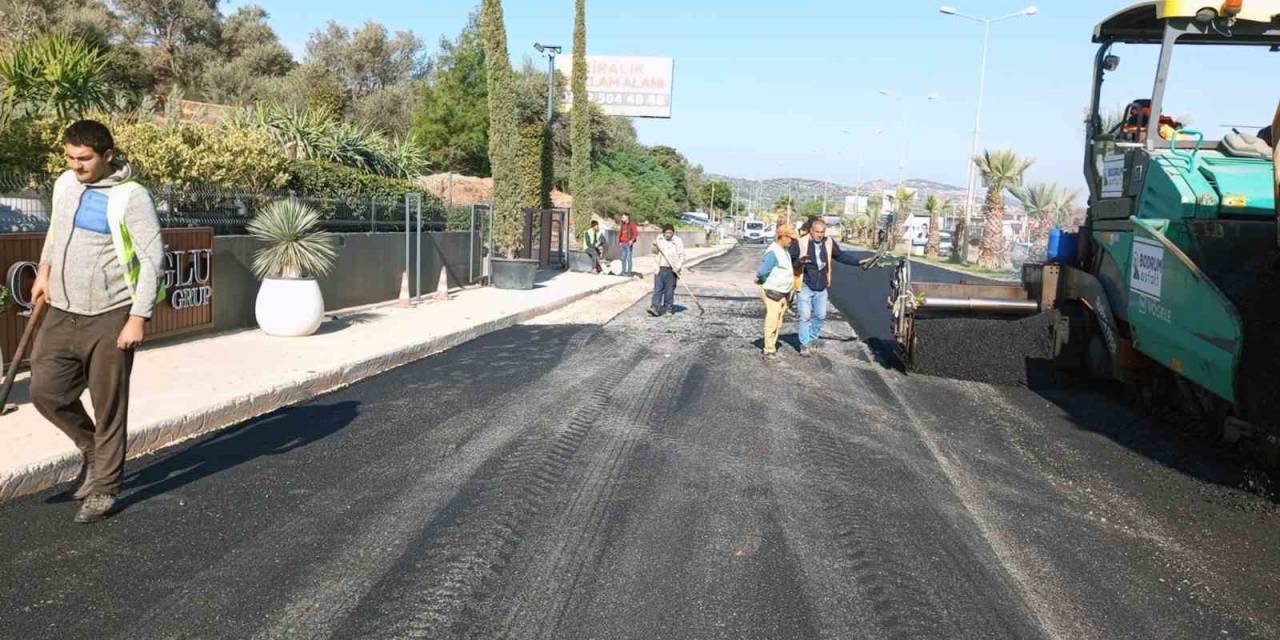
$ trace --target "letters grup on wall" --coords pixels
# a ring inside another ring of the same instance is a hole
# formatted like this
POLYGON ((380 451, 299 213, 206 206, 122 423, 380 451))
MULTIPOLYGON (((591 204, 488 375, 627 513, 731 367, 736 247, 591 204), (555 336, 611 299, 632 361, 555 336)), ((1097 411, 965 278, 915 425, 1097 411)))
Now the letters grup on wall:
MULTIPOLYGON (((206 228, 167 229, 162 232, 165 249, 163 271, 160 276, 167 289, 166 299, 160 303, 147 327, 147 337, 160 337, 213 327, 213 229, 206 228)), ((10 291, 13 302, 0 317, 0 347, 6 356, 14 353, 26 321, 22 314, 31 309, 30 289, 34 281, 45 234, 41 233, 0 234, 0 264, 6 267, 4 286, 10 291)))

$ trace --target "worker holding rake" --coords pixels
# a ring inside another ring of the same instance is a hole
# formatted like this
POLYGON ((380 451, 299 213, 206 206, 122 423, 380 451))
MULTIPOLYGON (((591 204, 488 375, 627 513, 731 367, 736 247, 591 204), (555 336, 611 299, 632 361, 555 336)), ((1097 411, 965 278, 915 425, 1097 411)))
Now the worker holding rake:
POLYGON ((662 236, 654 241, 653 252, 657 259, 659 268, 654 281, 654 290, 650 308, 648 310, 649 315, 656 317, 666 314, 673 313, 675 288, 684 266, 685 258, 685 249, 682 241, 675 233, 674 226, 667 224, 662 227, 662 236))

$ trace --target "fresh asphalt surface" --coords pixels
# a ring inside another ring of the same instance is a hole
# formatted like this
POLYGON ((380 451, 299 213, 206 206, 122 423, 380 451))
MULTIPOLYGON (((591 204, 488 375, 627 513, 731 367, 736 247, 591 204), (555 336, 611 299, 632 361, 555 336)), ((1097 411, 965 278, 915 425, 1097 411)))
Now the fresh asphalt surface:
MULTIPOLYGON (((652 320, 639 302, 606 324, 518 326, 332 394, 129 464, 121 513, 96 526, 71 525, 74 508, 52 491, 0 505, 0 638, 1071 638, 1280 638, 1280 514, 1230 454, 1135 416, 1107 390, 1004 388, 901 374, 880 364, 837 313, 815 359, 800 359, 790 347, 778 363, 759 358, 760 305, 751 274, 762 250, 748 246, 705 264, 687 278, 706 309, 652 320)), ((842 268, 836 275, 840 304, 865 337, 882 337, 883 272, 842 268)))

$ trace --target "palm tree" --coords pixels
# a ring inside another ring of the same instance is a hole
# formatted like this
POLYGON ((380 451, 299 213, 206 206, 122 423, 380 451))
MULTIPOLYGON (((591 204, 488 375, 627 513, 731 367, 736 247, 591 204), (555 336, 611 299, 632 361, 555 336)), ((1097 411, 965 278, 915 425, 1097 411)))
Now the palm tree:
POLYGON ((1033 162, 1032 158, 1023 158, 1012 150, 986 150, 983 154, 975 157, 974 161, 982 176, 987 189, 984 205, 985 222, 980 247, 978 263, 980 267, 991 269, 1000 269, 1002 260, 1001 255, 1004 249, 1003 220, 1005 211, 1004 196, 1006 192, 1021 186, 1024 174, 1033 162))
MULTIPOLYGON (((924 209, 930 216, 928 241, 925 250, 926 257, 938 258, 940 249, 940 234, 943 218, 953 208, 953 203, 949 200, 943 200, 935 194, 930 194, 925 202, 924 209)), ((953 238, 953 252, 955 249, 955 243, 953 238)))
POLYGON ((883 199, 878 199, 874 200, 868 200, 867 207, 867 214, 869 218, 868 233, 868 237, 869 243, 874 247, 877 243, 877 237, 879 229, 883 207, 883 199))
POLYGON ((1066 219, 1070 203, 1075 197, 1075 192, 1069 192, 1057 184, 1049 183, 1034 183, 1012 190, 1013 195, 1022 203, 1027 215, 1028 226, 1032 229, 1031 235, 1034 243, 1043 238, 1049 228, 1063 225, 1066 219))

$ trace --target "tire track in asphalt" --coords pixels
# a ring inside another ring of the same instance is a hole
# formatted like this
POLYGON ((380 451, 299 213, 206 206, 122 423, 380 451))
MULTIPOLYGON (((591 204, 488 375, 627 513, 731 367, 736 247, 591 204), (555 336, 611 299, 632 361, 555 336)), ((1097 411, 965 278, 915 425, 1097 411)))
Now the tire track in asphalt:
POLYGON ((931 637, 943 629, 943 620, 935 614, 937 607, 918 576, 901 568, 908 566, 903 561, 897 539, 884 535, 883 521, 857 507, 866 506, 865 497, 849 485, 857 480, 853 471, 865 461, 865 455, 860 461, 851 454, 846 445, 826 428, 807 421, 798 427, 800 441, 811 472, 823 479, 813 488, 821 509, 819 517, 827 523, 850 580, 850 587, 866 604, 877 632, 873 636, 893 639, 931 637))
MULTIPOLYGON (((277 515, 270 524, 226 549, 225 554, 197 573, 185 575, 178 586, 134 616, 119 637, 187 637, 191 628, 219 629, 219 634, 264 638, 326 638, 343 617, 357 606, 360 597, 393 565, 402 550, 421 528, 422 514, 433 512, 449 499, 453 478, 465 478, 547 411, 533 406, 504 407, 500 394, 492 402, 474 407, 476 414, 439 416, 440 422, 432 422, 435 401, 420 405, 414 412, 424 416, 423 428, 407 430, 395 425, 391 414, 404 411, 387 402, 363 410, 389 419, 387 424, 366 425, 348 435, 355 450, 342 454, 361 475, 349 482, 302 486, 296 510, 277 515), (384 451, 375 444, 393 438, 397 443, 390 454, 366 455, 368 451, 384 451), (314 560, 307 564, 281 561, 301 555, 314 560), (261 616, 244 615, 251 608, 261 616)), ((581 383, 583 371, 563 368, 536 378, 517 392, 545 399, 552 406, 561 390, 581 383)), ((567 339, 559 337, 537 347, 557 350, 567 339)), ((415 366, 429 376, 434 370, 433 359, 415 366)), ((358 387, 320 398, 343 398, 359 392, 358 387)), ((283 478, 285 486, 300 479, 283 478)), ((547 334, 545 330, 534 330, 532 336, 547 334)), ((261 490, 269 493, 274 487, 267 484, 261 490)), ((269 424, 252 428, 271 429, 269 424)))
POLYGON ((612 389, 624 378, 632 363, 644 357, 644 350, 635 350, 620 363, 611 363, 604 376, 597 378, 593 389, 565 423, 552 431, 550 439, 537 434, 526 438, 488 474, 482 469, 424 529, 424 541, 406 551, 405 567, 388 575, 369 595, 337 635, 355 637, 436 638, 466 636, 471 622, 466 609, 499 581, 509 560, 526 537, 528 527, 559 482, 609 400, 612 389))
POLYGON ((1036 578, 1037 570, 1027 563, 1035 561, 1034 551, 1020 547, 998 527, 993 507, 977 488, 981 481, 973 477, 946 452, 936 436, 925 428, 913 409, 886 378, 893 374, 868 368, 859 368, 859 377, 873 392, 872 396, 890 413, 899 417, 896 423, 912 440, 923 448, 935 473, 919 476, 924 481, 917 489, 923 499, 931 499, 940 504, 954 503, 960 508, 938 511, 945 527, 957 533, 958 546, 949 555, 958 568, 966 564, 987 568, 996 582, 993 586, 1011 600, 1012 607, 996 609, 997 604, 989 599, 984 604, 990 615, 1003 617, 1007 626, 1030 625, 1024 632, 1051 638, 1099 637, 1088 621, 1080 619, 1065 591, 1036 578), (1007 619, 1008 613, 1016 613, 1020 619, 1007 619), (935 478, 943 482, 938 487, 935 478))
POLYGON ((602 529, 609 516, 609 506, 620 487, 620 480, 631 461, 634 448, 656 425, 660 425, 690 367, 690 359, 685 356, 667 359, 655 368, 640 365, 619 388, 639 388, 614 413, 601 419, 580 460, 585 469, 568 477, 576 487, 549 522, 541 523, 536 529, 568 533, 563 536, 543 540, 522 552, 526 569, 510 600, 515 603, 498 628, 491 629, 475 628, 472 637, 563 638, 560 626, 576 595, 583 575, 591 570, 601 550, 597 548, 602 529), (627 384, 632 378, 640 384, 627 384))

